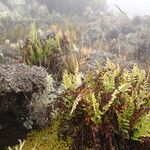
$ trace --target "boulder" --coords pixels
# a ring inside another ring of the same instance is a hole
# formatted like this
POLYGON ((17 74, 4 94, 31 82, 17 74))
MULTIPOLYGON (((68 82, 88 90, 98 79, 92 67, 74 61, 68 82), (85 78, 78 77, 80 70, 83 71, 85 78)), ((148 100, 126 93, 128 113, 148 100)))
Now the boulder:
POLYGON ((16 64, 14 65, 0 65, 0 123, 3 129, 4 128, 8 128, 14 126, 19 128, 20 127, 28 129, 31 129, 35 127, 40 127, 45 125, 46 123, 46 110, 45 105, 41 102, 41 98, 47 86, 47 75, 46 70, 40 67, 30 67, 23 64, 16 64))
POLYGON ((100 41, 102 38, 102 34, 103 34, 101 29, 100 28, 96 26, 96 27, 89 28, 84 35, 83 39, 84 37, 83 41, 84 39, 84 45, 85 47, 89 47, 93 46, 96 41, 100 41))
POLYGON ((12 48, 9 44, 4 44, 6 45, 0 45, 0 51, 2 56, 1 56, 0 60, 0 64, 4 64, 8 65, 13 64, 22 63, 23 61, 23 57, 21 51, 17 45, 18 44, 13 44, 12 48))
POLYGON ((36 66, 30 67, 23 64, 18 64, 16 65, 1 65, 0 68, 0 94, 4 93, 9 93, 13 92, 18 93, 18 92, 29 93, 39 92, 44 90, 46 86, 46 78, 47 74, 45 70, 39 67, 34 67, 36 66))

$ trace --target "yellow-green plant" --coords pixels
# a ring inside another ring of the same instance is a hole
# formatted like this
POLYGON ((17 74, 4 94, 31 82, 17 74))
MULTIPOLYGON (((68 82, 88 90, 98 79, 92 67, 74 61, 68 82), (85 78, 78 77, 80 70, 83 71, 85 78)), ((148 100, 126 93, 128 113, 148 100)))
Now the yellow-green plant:
POLYGON ((61 49, 60 47, 61 33, 59 32, 55 34, 55 37, 51 37, 47 39, 43 42, 40 36, 39 36, 37 28, 35 23, 34 22, 31 26, 30 33, 29 31, 29 36, 27 45, 24 46, 23 49, 25 60, 26 63, 32 65, 42 65, 46 66, 48 65, 50 60, 49 58, 52 53, 58 53, 61 49))
MULTIPOLYGON (((107 60, 105 67, 99 66, 98 70, 92 72, 90 71, 85 77, 84 81, 80 82, 80 84, 76 84, 75 80, 74 80, 77 74, 69 74, 65 71, 63 78, 63 84, 66 90, 66 91, 63 95, 61 102, 68 103, 67 108, 70 114, 69 118, 70 122, 77 119, 78 123, 74 130, 78 136, 87 128, 87 124, 91 128, 91 132, 87 133, 89 137, 94 137, 88 140, 94 140, 96 145, 102 145, 97 141, 109 139, 108 145, 112 148, 114 139, 113 135, 117 135, 126 140, 141 140, 145 137, 150 137, 150 130, 149 126, 150 118, 150 94, 148 81, 150 76, 143 70, 139 69, 136 63, 131 70, 123 69, 118 66, 107 60)), ((65 115, 67 115, 66 112, 65 110, 65 115)), ((77 139, 76 135, 74 138, 77 139)))
POLYGON ((150 137, 150 113, 147 114, 139 118, 137 122, 134 127, 134 132, 133 139, 138 140, 142 137, 150 137))
POLYGON ((66 70, 64 71, 62 85, 63 86, 65 90, 72 90, 72 91, 79 87, 82 83, 82 77, 81 73, 79 73, 77 69, 76 69, 74 74, 72 74, 66 70))

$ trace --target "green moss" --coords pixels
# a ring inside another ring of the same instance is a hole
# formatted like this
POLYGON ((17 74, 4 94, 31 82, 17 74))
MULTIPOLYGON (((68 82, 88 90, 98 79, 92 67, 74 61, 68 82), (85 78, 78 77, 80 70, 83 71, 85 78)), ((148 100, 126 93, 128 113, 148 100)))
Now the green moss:
POLYGON ((69 146, 71 142, 72 141, 65 141, 59 140, 57 136, 59 123, 58 121, 54 121, 51 127, 48 127, 40 131, 35 131, 31 133, 29 133, 24 146, 23 150, 31 150, 36 146, 35 150, 69 150, 69 146))

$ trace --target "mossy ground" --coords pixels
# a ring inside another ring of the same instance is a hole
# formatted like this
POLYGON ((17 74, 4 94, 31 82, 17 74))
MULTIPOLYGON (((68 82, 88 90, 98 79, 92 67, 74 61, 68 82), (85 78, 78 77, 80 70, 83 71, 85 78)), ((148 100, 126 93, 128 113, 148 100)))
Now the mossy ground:
POLYGON ((54 121, 50 127, 46 127, 45 129, 38 131, 36 131, 29 133, 25 142, 25 144, 23 148, 23 150, 32 150, 34 146, 35 148, 35 150, 69 150, 70 141, 65 141, 59 140, 57 136, 59 123, 58 121, 54 121))

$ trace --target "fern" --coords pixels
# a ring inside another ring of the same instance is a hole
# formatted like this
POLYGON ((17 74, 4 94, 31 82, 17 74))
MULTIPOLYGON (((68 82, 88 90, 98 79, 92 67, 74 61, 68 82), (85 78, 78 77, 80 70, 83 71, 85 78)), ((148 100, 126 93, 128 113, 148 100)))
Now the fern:
POLYGON ((103 77, 102 76, 104 90, 107 92, 112 92, 115 88, 115 78, 114 73, 113 75, 111 71, 109 71, 105 73, 103 77))
POLYGON ((106 70, 103 76, 102 75, 102 80, 105 93, 106 92, 113 92, 111 91, 115 90, 115 83, 116 85, 115 80, 118 75, 119 75, 120 69, 118 65, 117 67, 111 64, 109 60, 108 59, 105 67, 106 70))
POLYGON ((63 61, 66 69, 71 73, 75 73, 75 71, 79 71, 80 64, 78 63, 80 63, 78 57, 77 58, 77 53, 73 52, 71 52, 71 53, 63 58, 63 61))
POLYGON ((87 92, 86 88, 85 90, 84 88, 79 94, 75 100, 72 107, 70 114, 71 116, 76 109, 79 103, 82 99, 83 97, 84 99, 84 97, 87 92))
POLYGON ((134 127, 134 131, 133 138, 134 140, 138 140, 143 137, 150 137, 150 111, 148 114, 140 118, 137 123, 134 127))
POLYGON ((38 39, 38 34, 35 22, 31 24, 31 28, 29 34, 29 39, 30 43, 37 43, 38 39))
POLYGON ((77 71, 76 70, 75 74, 73 74, 69 73, 66 69, 63 75, 63 79, 62 84, 65 90, 74 90, 79 87, 82 83, 82 78, 81 80, 82 75, 77 71))
POLYGON ((61 34, 61 32, 55 33, 55 37, 51 37, 43 41, 38 33, 38 31, 35 23, 34 22, 31 26, 30 32, 29 33, 29 37, 28 39, 29 41, 25 47, 25 50, 23 47, 23 51, 25 51, 25 58, 27 64, 34 65, 42 65, 49 66, 49 58, 52 54, 61 52, 62 49, 61 48, 60 42, 62 37, 61 34))
POLYGON ((132 97, 131 97, 127 94, 124 95, 124 96, 126 103, 122 112, 119 112, 117 111, 118 120, 117 118, 119 126, 119 128, 120 132, 124 133, 126 136, 127 137, 129 138, 130 120, 135 110, 133 101, 132 97))
POLYGON ((91 99, 94 113, 94 116, 90 119, 96 124, 101 124, 102 120, 102 112, 100 111, 100 107, 99 103, 96 98, 94 93, 91 93, 89 98, 91 99))
POLYGON ((103 107, 103 114, 105 114, 110 108, 116 99, 118 94, 122 92, 123 93, 124 93, 129 90, 130 84, 126 83, 127 84, 123 84, 118 87, 118 89, 117 89, 113 92, 112 97, 108 104, 107 105, 103 107))
MULTIPOLYGON (((148 112, 150 104, 149 99, 150 101, 150 96, 148 78, 145 71, 139 69, 137 65, 134 65, 131 71, 124 69, 122 70, 117 66, 113 64, 108 60, 106 66, 102 67, 97 67, 100 68, 95 71, 97 73, 89 71, 86 76, 84 80, 84 84, 80 84, 81 78, 78 71, 74 74, 69 73, 66 70, 63 77, 63 84, 67 92, 67 96, 62 98, 65 104, 68 99, 69 106, 68 107, 70 111, 70 115, 74 114, 73 115, 72 119, 75 118, 76 114, 81 114, 84 112, 83 118, 79 118, 83 121, 87 122, 85 123, 96 130, 93 131, 102 132, 102 135, 111 137, 112 135, 117 133, 121 137, 129 140, 133 139, 138 141, 144 137, 150 137, 150 113, 147 113, 148 112), (105 130, 103 131, 98 129, 100 128, 105 130), (76 79, 78 77, 79 81, 76 79)), ((82 125, 81 126, 78 128, 82 128, 82 125)), ((84 124, 82 121, 81 124, 84 124)))
POLYGON ((72 76, 70 75, 69 74, 67 70, 65 70, 63 74, 63 79, 62 84, 63 82, 63 88, 64 86, 65 90, 70 89, 72 86, 72 76))

